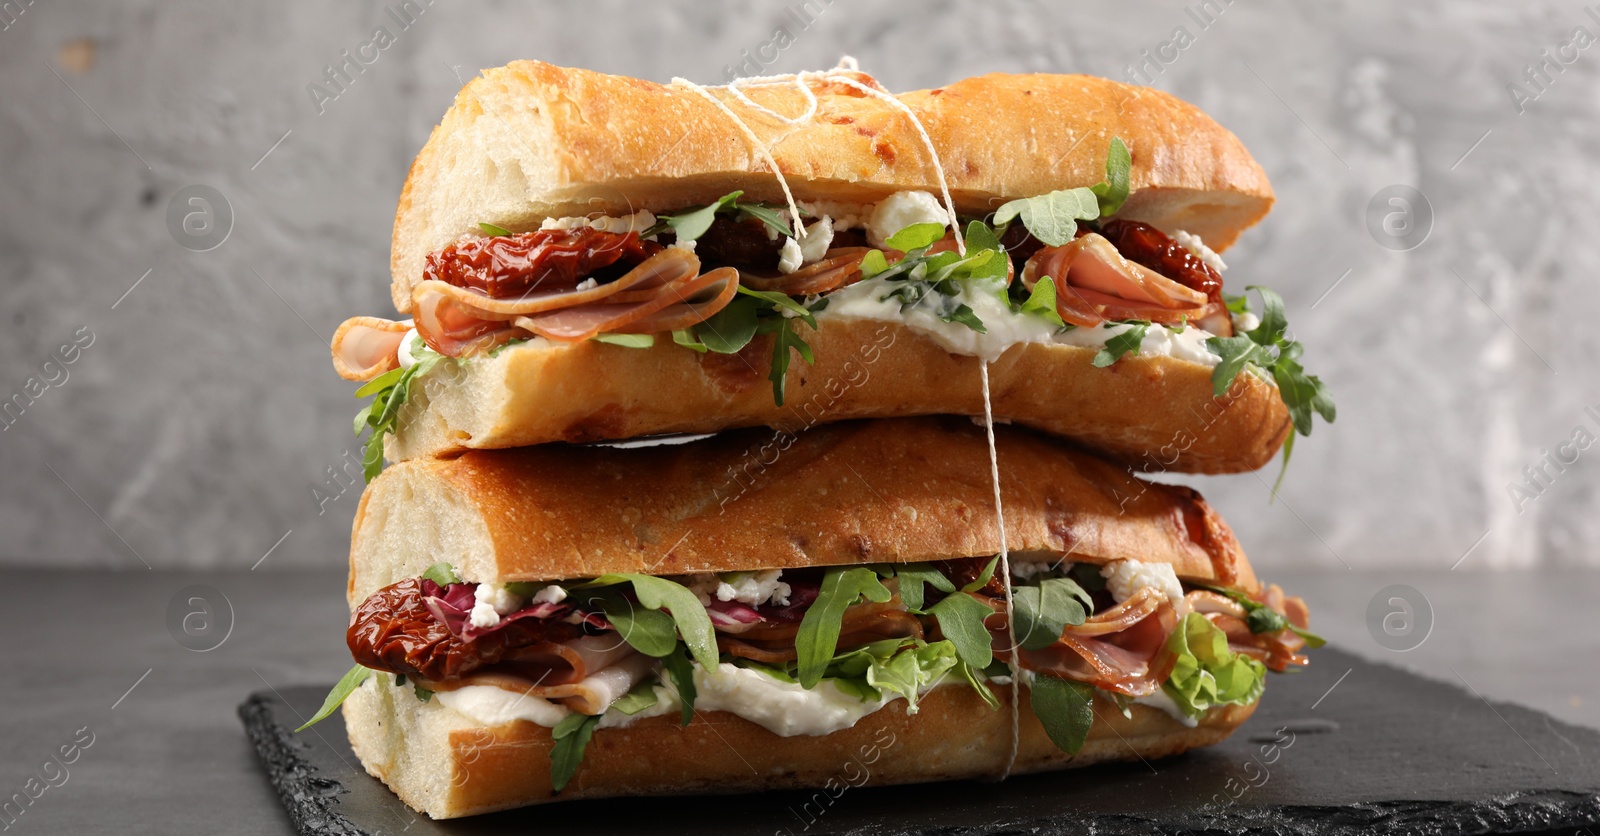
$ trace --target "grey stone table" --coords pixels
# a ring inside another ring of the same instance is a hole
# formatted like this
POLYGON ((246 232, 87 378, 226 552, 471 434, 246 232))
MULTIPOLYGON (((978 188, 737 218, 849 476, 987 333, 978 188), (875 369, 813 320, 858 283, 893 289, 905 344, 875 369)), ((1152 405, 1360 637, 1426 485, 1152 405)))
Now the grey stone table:
MULTIPOLYGON (((3 617, 11 653, 0 691, 6 757, 0 759, 0 800, 22 792, 32 778, 46 788, 10 828, 31 833, 287 833, 293 829, 264 777, 234 710, 251 691, 330 682, 350 666, 342 635, 346 619, 343 573, 111 573, 0 572, 6 594, 3 617)), ((1520 702, 1571 722, 1600 728, 1600 646, 1590 617, 1600 594, 1600 573, 1464 574, 1276 573, 1270 578, 1308 599, 1315 627, 1344 649, 1464 686, 1490 699, 1520 702)), ((1506 727, 1507 751, 1524 744, 1506 727)), ((1361 688, 1354 677, 1336 687, 1361 688)))

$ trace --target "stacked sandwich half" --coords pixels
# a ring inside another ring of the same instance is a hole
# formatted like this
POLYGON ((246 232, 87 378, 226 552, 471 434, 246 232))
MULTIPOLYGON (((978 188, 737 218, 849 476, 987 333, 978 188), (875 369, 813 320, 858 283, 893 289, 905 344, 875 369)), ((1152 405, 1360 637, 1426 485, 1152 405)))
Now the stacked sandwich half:
POLYGON ((362 764, 414 808, 440 819, 559 799, 825 785, 851 755, 879 748, 871 783, 984 778, 1180 752, 1223 739, 1253 712, 1269 672, 1305 665, 1307 615, 1301 602, 1258 582, 1227 524, 1193 490, 1141 480, 1138 471, 1221 473, 1257 469, 1334 408, 1318 379, 1305 373, 1276 294, 1261 288, 1258 307, 1223 293, 1221 250, 1271 207, 1267 178, 1234 136, 1192 107, 1159 92, 1081 76, 988 76, 895 97, 854 67, 715 88, 655 83, 521 61, 468 83, 416 160, 399 201, 392 262, 394 303, 411 320, 349 319, 333 339, 335 369, 362 384, 369 479, 352 534, 348 642, 356 663, 314 721, 340 707, 362 764))

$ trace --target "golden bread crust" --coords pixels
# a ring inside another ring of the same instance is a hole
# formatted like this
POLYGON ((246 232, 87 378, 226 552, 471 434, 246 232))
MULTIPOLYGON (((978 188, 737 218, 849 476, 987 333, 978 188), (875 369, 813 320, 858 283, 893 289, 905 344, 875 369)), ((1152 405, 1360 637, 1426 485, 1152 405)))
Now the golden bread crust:
MULTIPOLYGON (((623 571, 657 575, 993 556, 1000 548, 984 430, 967 419, 946 417, 839 423, 795 435, 748 429, 690 443, 628 449, 553 444, 513 450, 468 452, 456 458, 416 460, 389 467, 366 489, 354 526, 350 598, 353 607, 382 586, 418 575, 435 561, 450 561, 467 580, 504 582, 573 579, 623 571)), ((1244 553, 1220 516, 1192 489, 1137 480, 1127 469, 1026 429, 999 425, 995 434, 1009 548, 1014 559, 1067 559, 1101 564, 1122 558, 1171 564, 1179 577, 1253 591, 1259 587, 1244 553)))
MULTIPOLYGON (((378 688, 374 679, 351 695, 343 709, 352 745, 368 772, 388 784, 406 804, 439 820, 559 800, 628 796, 703 794, 840 785, 886 785, 943 780, 997 778, 1003 770, 1011 739, 1009 686, 991 686, 1003 704, 992 711, 965 685, 940 687, 922 697, 917 715, 906 715, 904 702, 894 702, 847 729, 820 737, 781 737, 733 714, 701 711, 688 727, 679 728, 676 714, 645 719, 627 727, 597 730, 572 781, 559 796, 552 793, 550 778, 550 730, 523 720, 487 729, 438 704, 420 702, 406 689, 378 688)), ((1194 729, 1185 727, 1160 710, 1135 704, 1128 719, 1103 697, 1094 702, 1095 719, 1083 749, 1073 756, 1060 751, 1048 738, 1028 704, 1024 690, 1016 774, 1087 766, 1102 762, 1166 757, 1223 740, 1252 714, 1256 705, 1213 708, 1194 729)))
MULTIPOLYGON (((764 158, 732 119, 690 88, 524 60, 479 75, 464 87, 416 158, 401 194, 395 221, 391 262, 394 304, 405 313, 427 256, 488 221, 518 232, 550 216, 673 209, 704 204, 738 188, 751 200, 781 202, 782 192, 764 158)), ((1235 136, 1195 107, 1161 91, 1083 75, 994 74, 897 96, 925 126, 959 211, 984 215, 1006 200, 1100 183, 1110 139, 1121 136, 1131 150, 1133 192, 1119 216, 1198 234, 1220 252, 1269 211, 1274 196, 1265 174, 1235 136)), ((740 102, 726 90, 711 88, 769 149, 798 199, 874 202, 899 190, 939 191, 933 158, 911 118, 893 105, 838 82, 817 82, 817 113, 800 124, 790 124, 740 102)), ((750 100, 786 118, 802 115, 808 104, 795 85, 748 88, 750 100)), ((856 72, 850 77, 875 88, 872 78, 856 72)))

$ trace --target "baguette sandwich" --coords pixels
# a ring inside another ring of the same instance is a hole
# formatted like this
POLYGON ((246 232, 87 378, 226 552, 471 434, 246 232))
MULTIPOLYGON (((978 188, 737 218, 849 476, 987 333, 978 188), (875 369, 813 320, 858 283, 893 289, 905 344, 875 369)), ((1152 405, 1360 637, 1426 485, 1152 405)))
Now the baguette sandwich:
POLYGON ((1158 91, 1085 76, 994 74, 895 97, 855 67, 707 88, 679 79, 668 85, 521 60, 467 84, 417 157, 401 195, 392 239, 392 298, 407 321, 361 316, 345 321, 332 340, 334 368, 374 398, 355 425, 371 432, 366 455, 369 480, 384 463, 457 450, 715 431, 759 424, 790 431, 844 419, 984 413, 1075 440, 1144 469, 1215 473, 1253 470, 1272 458, 1293 431, 1309 434, 1314 413, 1333 421, 1334 407, 1319 379, 1304 372, 1277 295, 1261 289, 1262 310, 1223 292, 1221 251, 1267 212, 1274 198, 1266 176, 1238 139, 1196 108, 1158 91))
POLYGON ((629 449, 556 445, 411 461, 390 468, 368 487, 357 511, 351 552, 349 644, 356 662, 311 723, 342 706, 352 745, 365 767, 412 807, 437 819, 565 799, 828 786, 850 762, 852 785, 983 778, 1174 754, 1223 739, 1255 710, 1266 673, 1305 664, 1307 612, 1299 600, 1258 582, 1226 523, 1193 490, 1138 480, 1120 467, 1028 429, 995 427, 995 474, 1005 496, 1003 518, 994 516, 985 430, 962 417, 832 423, 793 437, 746 429, 707 440, 629 449))

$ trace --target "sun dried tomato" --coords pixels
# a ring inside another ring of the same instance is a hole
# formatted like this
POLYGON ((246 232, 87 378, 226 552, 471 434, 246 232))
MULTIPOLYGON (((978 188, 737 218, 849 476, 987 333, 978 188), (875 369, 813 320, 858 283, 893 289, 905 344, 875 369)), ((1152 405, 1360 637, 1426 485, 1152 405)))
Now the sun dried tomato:
POLYGON ((1222 278, 1216 271, 1174 239, 1152 226, 1139 222, 1119 219, 1103 223, 1100 233, 1109 240, 1123 257, 1188 287, 1206 294, 1212 302, 1221 302, 1222 278))
POLYGON ((493 298, 517 297, 532 291, 570 290, 583 280, 592 277, 602 281, 615 277, 663 249, 659 243, 641 240, 637 232, 613 233, 585 227, 578 229, 555 229, 462 240, 428 256, 423 278, 482 291, 493 298))
POLYGON ((582 635, 582 628, 565 622, 525 619, 508 623, 502 628, 468 642, 455 636, 437 619, 422 601, 423 580, 410 578, 382 589, 365 600, 353 615, 347 634, 347 643, 356 662, 368 668, 416 677, 428 681, 443 681, 457 678, 480 668, 497 663, 511 650, 545 642, 564 642, 582 635))

